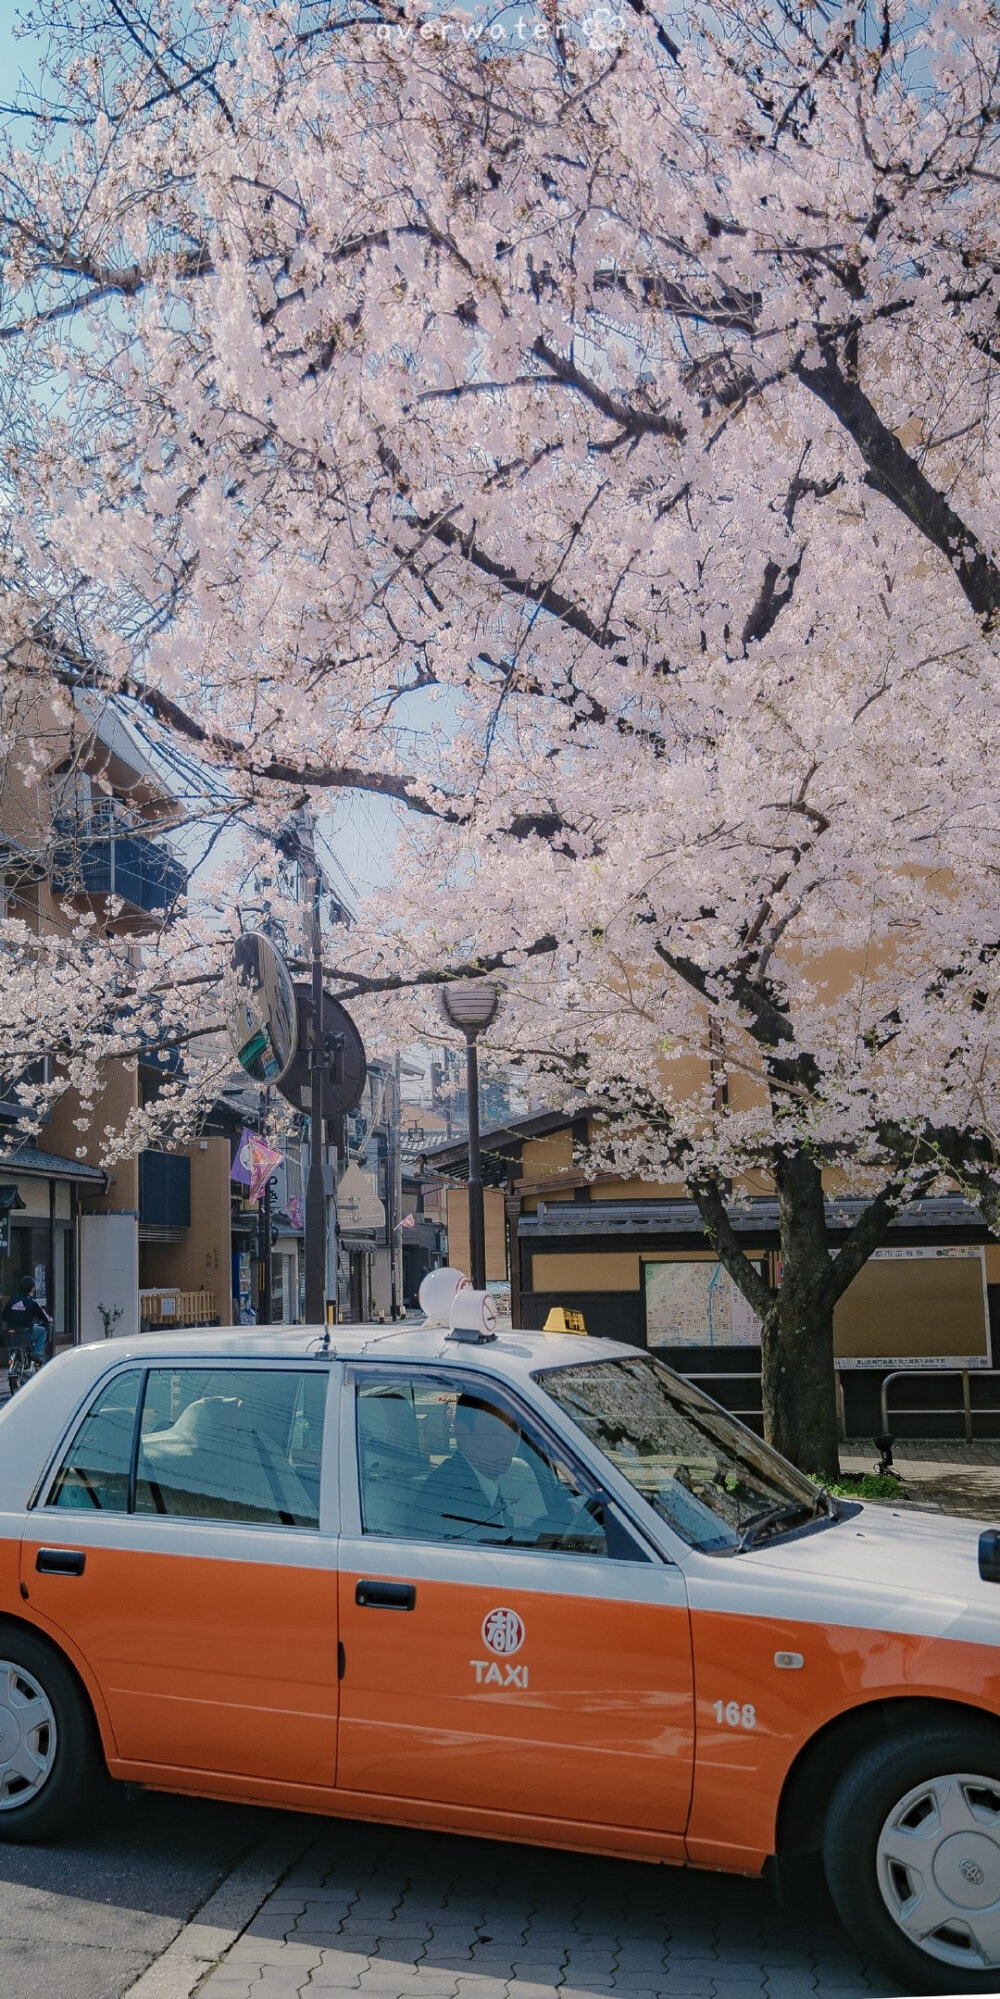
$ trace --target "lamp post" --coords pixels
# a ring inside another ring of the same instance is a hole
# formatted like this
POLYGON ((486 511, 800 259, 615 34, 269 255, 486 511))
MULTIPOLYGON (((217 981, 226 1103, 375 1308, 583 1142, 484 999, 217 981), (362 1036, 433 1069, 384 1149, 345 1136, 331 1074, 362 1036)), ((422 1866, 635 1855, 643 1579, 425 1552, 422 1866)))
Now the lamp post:
POLYGON ((484 1198, 481 1165, 477 1036, 493 1023, 499 1008, 501 996, 499 987, 486 979, 450 982, 439 989, 440 1008, 447 1022, 465 1035, 467 1063, 468 1176, 470 1274, 473 1289, 482 1291, 486 1287, 484 1198))

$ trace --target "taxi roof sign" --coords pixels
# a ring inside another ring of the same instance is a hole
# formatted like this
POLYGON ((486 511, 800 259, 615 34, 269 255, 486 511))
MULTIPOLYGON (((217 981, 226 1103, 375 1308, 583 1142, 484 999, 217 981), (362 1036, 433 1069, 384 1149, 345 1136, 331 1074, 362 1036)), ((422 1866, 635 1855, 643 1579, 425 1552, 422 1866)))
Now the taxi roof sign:
POLYGON ((565 1333, 586 1334, 585 1318, 581 1312, 558 1306, 550 1309, 543 1328, 544 1333, 565 1333))

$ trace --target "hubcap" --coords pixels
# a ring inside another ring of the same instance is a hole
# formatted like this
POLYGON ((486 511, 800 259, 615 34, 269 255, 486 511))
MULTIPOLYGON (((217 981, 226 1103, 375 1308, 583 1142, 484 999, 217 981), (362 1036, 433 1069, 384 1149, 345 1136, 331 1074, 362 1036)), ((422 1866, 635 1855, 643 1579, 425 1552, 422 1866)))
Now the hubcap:
POLYGON ((38 1794, 50 1774, 56 1753, 57 1733, 54 1712, 45 1691, 33 1676, 19 1665, 0 1659, 0 1812, 21 1808, 38 1794))
POLYGON ((928 1780, 908 1792, 888 1814, 877 1843, 878 1884, 887 1909, 902 1932, 926 1954, 947 1965, 992 1970, 1000 1969, 1000 1779, 967 1773, 953 1773, 928 1780))

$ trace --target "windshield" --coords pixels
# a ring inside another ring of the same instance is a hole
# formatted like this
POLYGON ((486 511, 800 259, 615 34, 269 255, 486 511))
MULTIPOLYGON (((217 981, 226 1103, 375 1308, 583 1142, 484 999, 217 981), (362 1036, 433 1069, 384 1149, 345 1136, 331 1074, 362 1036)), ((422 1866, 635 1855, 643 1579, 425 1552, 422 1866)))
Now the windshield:
POLYGON ((702 1551, 738 1550, 749 1546, 764 1534, 786 1530, 827 1509, 826 1497, 802 1474, 665 1365, 651 1356, 632 1355, 540 1371, 532 1378, 687 1543, 702 1551))

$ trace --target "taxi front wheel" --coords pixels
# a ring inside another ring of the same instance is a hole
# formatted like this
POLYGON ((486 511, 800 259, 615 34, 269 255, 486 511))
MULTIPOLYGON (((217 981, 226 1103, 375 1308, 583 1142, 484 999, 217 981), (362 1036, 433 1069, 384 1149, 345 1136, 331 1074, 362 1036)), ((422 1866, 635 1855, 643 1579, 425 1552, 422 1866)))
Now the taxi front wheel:
POLYGON ((62 1829, 77 1815, 104 1769, 93 1720, 85 1697, 71 1670, 54 1650, 28 1632, 0 1624, 0 1841, 23 1842, 44 1838, 62 1829))
POLYGON ((848 1768, 833 1794, 825 1827, 824 1860, 829 1887, 840 1916, 857 1943, 910 1993, 995 1993, 1000 1987, 1000 1731, 973 1718, 898 1731, 865 1750, 848 1768))

